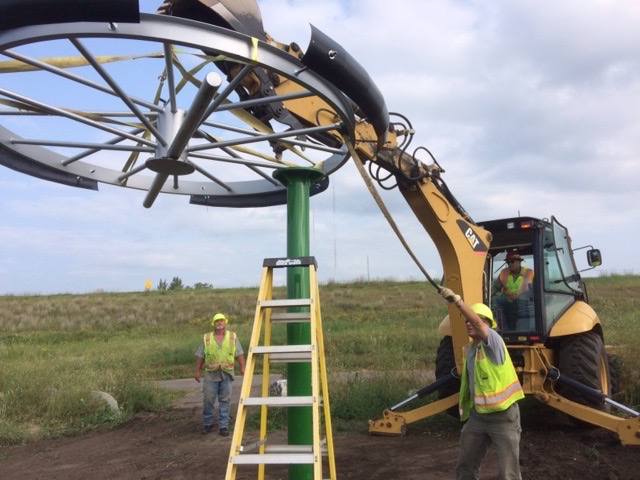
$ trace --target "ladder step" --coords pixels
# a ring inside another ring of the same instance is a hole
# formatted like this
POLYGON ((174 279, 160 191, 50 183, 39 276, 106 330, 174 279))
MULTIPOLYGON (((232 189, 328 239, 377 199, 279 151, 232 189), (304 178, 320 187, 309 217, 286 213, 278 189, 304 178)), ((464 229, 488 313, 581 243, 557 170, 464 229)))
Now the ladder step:
POLYGON ((255 354, 269 354, 269 358, 270 362, 280 362, 284 363, 289 362, 302 362, 311 360, 312 346, 310 345, 282 345, 280 346, 259 346, 251 347, 249 350, 255 354))
POLYGON ((242 464, 246 465, 253 464, 313 464, 316 460, 316 456, 310 453, 291 453, 287 454, 246 454, 231 456, 229 460, 234 464, 242 464))
MULTIPOLYGON (((313 445, 291 445, 283 444, 281 445, 269 445, 265 446, 265 453, 279 454, 288 453, 304 453, 311 454, 313 451, 313 445)), ((320 448, 322 454, 325 455, 327 454, 326 444, 322 444, 320 448)))
POLYGON ((286 307, 292 307, 311 306, 311 299, 276 299, 274 300, 264 300, 258 301, 258 305, 263 308, 286 307))
MULTIPOLYGON (((248 445, 243 445, 238 448, 238 454, 246 454, 251 451, 257 449, 264 444, 264 453, 271 453, 275 454, 288 453, 313 453, 313 445, 294 445, 282 444, 266 445, 266 438, 248 445)), ((328 451, 326 443, 326 439, 323 439, 320 445, 320 450, 321 454, 326 456, 328 451)))
POLYGON ((283 353, 301 353, 305 352, 310 353, 312 350, 312 346, 308 344, 303 345, 281 345, 259 346, 250 347, 250 351, 254 353, 266 354, 283 353))
POLYGON ((305 266, 309 266, 313 265, 317 270, 317 263, 315 257, 311 256, 303 256, 301 257, 288 257, 268 258, 264 259, 263 263, 263 267, 273 268, 294 267, 305 266))
POLYGON ((314 403, 314 397, 310 396, 287 396, 283 397, 248 397, 239 400, 246 406, 259 406, 264 405, 277 407, 282 406, 288 407, 293 406, 312 406, 314 403))
POLYGON ((281 312, 273 312, 270 318, 272 323, 284 323, 305 322, 309 322, 311 317, 311 312, 289 312, 285 313, 281 312))

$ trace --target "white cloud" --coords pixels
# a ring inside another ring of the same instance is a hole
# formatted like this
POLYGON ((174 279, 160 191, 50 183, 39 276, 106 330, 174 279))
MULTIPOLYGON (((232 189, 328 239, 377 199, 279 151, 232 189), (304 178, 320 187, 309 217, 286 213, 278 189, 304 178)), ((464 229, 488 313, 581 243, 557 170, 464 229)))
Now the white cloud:
MULTIPOLYGON (((640 211, 636 182, 639 175, 640 133, 640 46, 636 40, 640 9, 624 1, 511 2, 398 0, 391 4, 374 0, 313 2, 298 0, 260 0, 265 29, 279 40, 308 47, 311 23, 345 47, 369 72, 386 99, 389 110, 408 116, 417 132, 412 147, 427 146, 446 171, 444 178, 454 195, 476 221, 518 215, 545 217, 555 215, 570 229, 575 245, 592 244, 602 249, 606 271, 640 273, 640 256, 633 240, 640 211)), ((2 169, 0 179, 0 293, 142 289, 146 278, 156 281, 180 276, 186 284, 208 282, 218 286, 257 285, 263 258, 286 254, 286 208, 219 209, 188 205, 188 197, 161 195, 151 209, 141 207, 145 192, 101 186, 99 192, 84 191, 52 184, 2 169)), ((407 256, 370 197, 355 168, 350 163, 332 176, 329 190, 311 199, 311 253, 318 257, 320 280, 366 277, 420 278, 420 273, 407 256)), ((400 227, 430 273, 441 272, 440 262, 431 241, 396 190, 382 193, 400 227)), ((141 0, 141 9, 153 12, 160 2, 141 0)))

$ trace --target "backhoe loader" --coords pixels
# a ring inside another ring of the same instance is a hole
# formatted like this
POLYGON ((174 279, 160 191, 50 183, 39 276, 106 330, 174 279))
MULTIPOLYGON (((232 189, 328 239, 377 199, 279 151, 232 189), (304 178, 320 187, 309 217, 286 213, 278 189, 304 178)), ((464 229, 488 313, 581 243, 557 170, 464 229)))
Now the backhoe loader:
MULTIPOLYGON (((356 121, 353 131, 343 128, 315 137, 316 141, 330 145, 346 143, 367 184, 370 177, 380 181, 393 177, 400 192, 435 244, 442 262, 444 285, 462 296, 467 303, 484 302, 491 305, 526 394, 579 420, 616 432, 623 444, 640 444, 640 419, 638 413, 611 400, 611 379, 601 320, 589 304, 586 288, 575 262, 568 230, 553 217, 546 219, 521 217, 475 222, 456 200, 442 179, 443 169, 425 147, 408 150, 414 133, 412 126, 404 116, 388 112, 382 95, 366 72, 343 47, 314 27, 308 49, 304 53, 298 45, 279 43, 263 30, 258 7, 254 2, 191 0, 166 0, 159 13, 176 15, 224 26, 267 42, 298 57, 306 68, 314 70, 336 86, 352 102, 356 121), (535 272, 531 290, 520 298, 509 319, 505 308, 500 307, 491 287, 504 263, 506 252, 518 249, 524 261, 535 272), (426 153, 432 162, 425 164, 418 158, 426 153), (622 412, 621 416, 610 414, 611 406, 622 412), (369 168, 369 177, 364 170, 366 164, 369 168)), ((437 391, 440 399, 408 412, 385 411, 382 419, 370 421, 369 432, 376 434, 402 434, 409 423, 447 410, 456 411, 463 347, 468 340, 459 310, 450 306, 448 314, 438 329, 442 339, 436 355, 436 382, 417 393, 421 395, 437 391)), ((327 106, 302 99, 282 101, 283 110, 261 110, 261 120, 310 125, 321 125, 330 110, 327 106)), ((244 97, 259 96, 266 92, 278 95, 290 94, 297 87, 282 76, 266 75, 257 66, 250 81, 238 87, 244 97)), ((586 260, 592 269, 601 264, 600 250, 589 248, 586 260)), ((229 65, 229 77, 233 77, 234 67, 229 65)))

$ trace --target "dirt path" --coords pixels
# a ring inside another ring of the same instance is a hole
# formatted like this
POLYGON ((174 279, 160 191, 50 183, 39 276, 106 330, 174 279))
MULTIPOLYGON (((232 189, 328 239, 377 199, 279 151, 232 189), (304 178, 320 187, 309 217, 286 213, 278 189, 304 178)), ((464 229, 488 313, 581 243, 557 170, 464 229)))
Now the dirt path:
MULTIPOLYGON (((95 480, 140 479, 224 479, 230 440, 215 433, 205 436, 200 435, 201 392, 196 381, 189 379, 166 383, 166 387, 186 390, 186 394, 171 410, 158 414, 142 414, 112 430, 98 431, 74 437, 42 441, 24 446, 0 447, 0 479, 95 480)), ((567 480, 640 480, 640 447, 621 447, 613 434, 601 429, 575 428, 565 417, 554 411, 541 409, 524 417, 521 451, 524 479, 567 480)), ((416 480, 451 478, 457 459, 459 424, 456 420, 444 418, 437 426, 420 427, 410 426, 407 435, 402 437, 385 437, 368 435, 365 424, 360 432, 333 432, 338 479, 389 479, 416 480)), ((495 453, 491 449, 483 467, 482 479, 497 478, 495 453)), ((287 479, 286 468, 267 468, 267 480, 287 479)), ((255 467, 238 472, 237 480, 256 479, 255 467)))

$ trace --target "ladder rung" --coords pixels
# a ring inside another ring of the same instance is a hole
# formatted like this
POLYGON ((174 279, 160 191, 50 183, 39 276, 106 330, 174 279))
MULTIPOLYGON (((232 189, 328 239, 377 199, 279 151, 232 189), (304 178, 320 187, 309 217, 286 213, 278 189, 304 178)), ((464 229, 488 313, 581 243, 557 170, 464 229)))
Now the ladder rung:
MULTIPOLYGON (((284 453, 312 453, 313 449, 313 445, 292 445, 283 444, 279 445, 265 445, 265 453, 281 454, 284 453)), ((321 454, 326 455, 328 450, 324 444, 320 446, 321 454)))
POLYGON ((269 362, 280 362, 284 363, 289 362, 302 362, 311 360, 312 346, 310 345, 283 345, 281 346, 259 346, 251 347, 249 350, 255 354, 269 354, 269 362))
POLYGON ((286 299, 264 300, 258 301, 258 305, 263 308, 286 307, 309 306, 311 305, 311 299, 286 299))
POLYGON ((311 312, 273 312, 270 318, 273 323, 282 323, 305 322, 309 322, 311 317, 311 312))
POLYGON ((230 457, 230 461, 235 464, 313 464, 316 460, 316 456, 310 453, 294 453, 290 454, 247 454, 237 455, 230 457))
POLYGON ((269 361, 272 363, 284 363, 307 362, 311 361, 311 353, 287 353, 285 354, 273 354, 269 356, 269 361))
POLYGON ((266 354, 289 353, 304 353, 302 352, 310 353, 312 350, 312 346, 307 344, 305 345, 281 345, 259 346, 254 346, 249 349, 254 353, 266 354))
POLYGON ((314 397, 310 396, 287 396, 283 397, 246 397, 240 401, 246 406, 257 406, 261 405, 274 406, 312 406, 314 402, 314 397))

